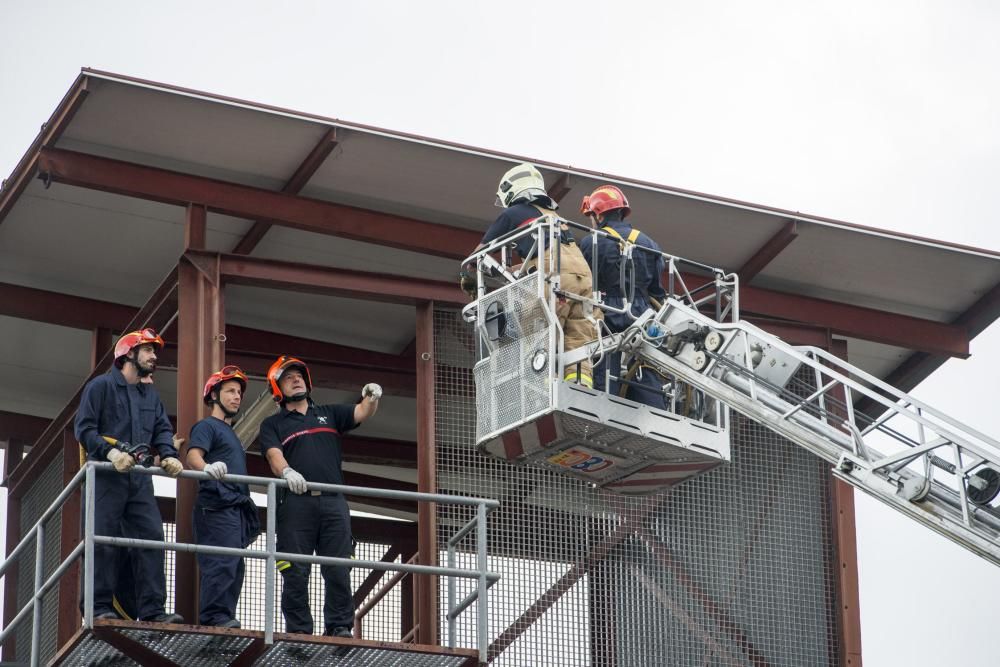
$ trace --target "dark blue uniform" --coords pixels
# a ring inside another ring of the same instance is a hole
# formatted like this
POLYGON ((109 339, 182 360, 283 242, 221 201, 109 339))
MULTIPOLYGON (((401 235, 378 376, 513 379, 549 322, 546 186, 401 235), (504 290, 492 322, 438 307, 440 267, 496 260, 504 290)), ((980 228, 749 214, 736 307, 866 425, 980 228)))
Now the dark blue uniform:
MULTIPOLYGON (((265 458, 269 448, 280 447, 289 466, 301 474, 309 482, 343 484, 341 435, 355 428, 354 405, 317 406, 310 401, 307 415, 284 409, 263 421, 260 428, 260 445, 265 458)), ((349 508, 343 495, 308 491, 300 496, 285 490, 279 504, 277 516, 277 550, 285 552, 350 558, 352 546, 349 508)), ((307 563, 278 561, 284 581, 281 604, 288 632, 312 634, 314 626, 309 604, 308 582, 311 566, 307 563)), ((350 582, 350 569, 346 567, 321 566, 321 570, 325 583, 324 617, 325 633, 337 627, 352 628, 354 620, 353 594, 350 582)))
MULTIPOLYGON (((658 244, 641 231, 635 239, 631 265, 626 267, 626 284, 621 284, 620 266, 622 261, 620 243, 617 239, 600 236, 597 241, 597 262, 594 266, 594 237, 589 235, 581 240, 580 247, 587 261, 596 272, 598 289, 602 292, 604 304, 620 309, 624 304, 624 298, 634 286, 631 314, 606 312, 604 318, 610 330, 615 333, 623 331, 632 323, 633 319, 652 307, 650 296, 662 303, 665 298, 661 277, 665 269, 665 263, 662 256, 638 249, 645 248, 660 252, 658 244)), ((665 404, 661 389, 663 381, 652 369, 642 368, 642 378, 634 377, 632 381, 642 386, 630 386, 625 396, 633 400, 664 410, 665 404)), ((620 366, 620 354, 607 356, 595 369, 595 386, 603 388, 608 368, 617 377, 620 366)), ((632 225, 624 221, 612 221, 607 223, 621 238, 627 240, 633 231, 632 225)), ((613 380, 608 388, 612 394, 619 395, 620 384, 613 380)))
MULTIPOLYGON (((107 436, 134 444, 145 443, 157 448, 161 458, 178 456, 172 441, 172 428, 154 384, 129 384, 117 367, 108 373, 93 379, 84 387, 75 423, 75 436, 86 449, 88 460, 107 462, 107 454, 111 446, 100 436, 107 436)), ((151 477, 147 475, 99 471, 96 477, 95 532, 100 535, 163 541, 162 519, 155 499, 151 477)), ((163 614, 166 594, 163 551, 137 548, 132 555, 132 568, 136 588, 135 595, 136 613, 141 620, 163 614)), ((113 594, 118 577, 116 547, 95 544, 95 615, 114 611, 112 605, 113 594)))
MULTIPOLYGON (((248 547, 259 534, 260 524, 255 505, 250 497, 248 485, 214 480, 199 481, 199 490, 194 509, 194 534, 198 544, 238 548, 248 547)), ((219 625, 234 618, 245 574, 244 558, 198 554, 200 573, 200 623, 207 625, 219 625)), ((206 463, 225 462, 229 474, 247 475, 245 452, 232 427, 224 421, 211 416, 195 423, 191 431, 189 447, 203 450, 206 463)))
MULTIPOLYGON (((534 205, 523 202, 519 202, 503 210, 486 232, 481 242, 483 244, 487 244, 521 227, 526 227, 544 214, 534 205)), ((527 258, 530 251, 535 242, 535 236, 530 234, 521 237, 515 243, 518 255, 523 259, 527 258)), ((566 243, 573 239, 571 232, 563 230, 562 237, 566 243)), ((550 202, 543 200, 538 204, 543 205, 550 202)), ((543 253, 536 249, 535 257, 543 253)))

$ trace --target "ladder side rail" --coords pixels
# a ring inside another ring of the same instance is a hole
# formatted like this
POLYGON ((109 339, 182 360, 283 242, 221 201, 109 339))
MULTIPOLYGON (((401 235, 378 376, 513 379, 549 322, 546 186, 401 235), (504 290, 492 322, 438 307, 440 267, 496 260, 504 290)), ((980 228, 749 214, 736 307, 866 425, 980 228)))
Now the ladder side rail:
MULTIPOLYGON (((879 403, 887 409, 912 421, 923 425, 937 433, 988 459, 1000 456, 1000 443, 940 412, 881 381, 862 370, 820 349, 809 346, 793 346, 747 322, 742 321, 734 324, 705 322, 720 331, 739 332, 752 335, 768 343, 799 362, 813 368, 818 368, 827 376, 858 393, 879 403), (860 378, 895 396, 897 401, 901 400, 922 409, 920 415, 905 409, 845 374, 855 374, 860 378), (929 413, 960 432, 954 432, 930 419, 924 413, 929 413), (817 353, 824 360, 830 362, 831 366, 820 364, 817 358, 806 353, 817 353), (983 444, 973 443, 968 436, 973 436, 982 440, 983 444), (988 453, 984 445, 994 449, 997 453, 988 453)), ((683 304, 675 303, 676 307, 696 321, 709 319, 703 315, 692 310, 683 304)))
POLYGON ((897 406, 900 411, 907 411, 911 407, 922 412, 930 413, 934 417, 963 432, 972 435, 1000 450, 1000 442, 962 423, 927 404, 871 375, 859 368, 853 366, 820 348, 810 347, 811 351, 834 364, 849 368, 851 373, 859 377, 888 394, 896 396, 897 400, 903 400, 908 404, 905 410, 901 406, 897 406))
MULTIPOLYGON (((834 472, 839 477, 927 525, 948 538, 1000 565, 1000 546, 996 543, 1000 534, 1000 511, 988 506, 971 507, 965 495, 935 481, 927 496, 927 500, 937 500, 941 505, 922 503, 916 504, 900 496, 898 487, 883 478, 868 474, 862 479, 845 472, 841 465, 846 452, 844 446, 818 436, 817 432, 797 421, 817 420, 807 414, 798 414, 787 420, 776 419, 763 400, 752 400, 746 392, 737 389, 716 378, 704 375, 679 360, 656 349, 642 349, 643 356, 664 372, 675 375, 733 409, 835 465, 834 472), (980 520, 983 526, 949 516, 948 511, 962 513, 980 520)), ((769 392, 761 392, 762 398, 769 397, 769 392)), ((938 446, 948 446, 946 442, 938 446)))

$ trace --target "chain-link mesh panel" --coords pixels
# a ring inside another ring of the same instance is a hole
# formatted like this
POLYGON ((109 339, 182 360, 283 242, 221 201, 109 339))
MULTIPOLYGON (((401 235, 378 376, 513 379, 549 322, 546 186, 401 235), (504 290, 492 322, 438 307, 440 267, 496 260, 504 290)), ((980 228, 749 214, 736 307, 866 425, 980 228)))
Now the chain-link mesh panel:
MULTIPOLYGON (((740 416, 733 415, 731 463, 658 495, 638 498, 616 495, 532 465, 517 466, 478 454, 475 445, 476 405, 460 391, 472 361, 468 345, 455 345, 455 313, 442 310, 435 313, 436 346, 436 427, 439 491, 498 498, 503 506, 489 517, 489 569, 503 574, 503 580, 489 591, 489 658, 494 664, 572 666, 728 665, 815 666, 837 664, 838 647, 827 466, 809 453, 740 416)), ((473 517, 470 509, 438 505, 440 545, 454 529, 473 517)), ((464 612, 457 626, 458 646, 475 647, 476 606, 464 612)), ((460 545, 459 566, 474 565, 474 535, 460 545)), ((446 619, 447 579, 441 579, 442 619, 446 619)), ((458 601, 474 588, 474 582, 458 582, 458 601)), ((442 637, 448 637, 447 621, 442 620, 442 637)))
MULTIPOLYGON (((22 538, 34 525, 63 489, 62 476, 62 456, 57 456, 28 487, 21 499, 20 525, 22 538)), ((58 621, 59 589, 56 585, 43 598, 40 638, 40 657, 44 664, 56 651, 58 621)), ((29 602, 34 593, 35 566, 37 541, 32 537, 18 561, 16 611, 29 602)), ((57 512, 43 524, 44 536, 43 555, 44 565, 42 577, 43 582, 53 573, 60 563, 61 529, 62 522, 61 511, 57 512)), ((27 662, 31 652, 32 630, 32 617, 30 613, 15 632, 16 658, 27 662)))
POLYGON ((515 424, 547 408, 550 400, 549 365, 553 361, 548 324, 542 299, 538 295, 538 279, 526 279, 489 294, 480 302, 479 309, 486 317, 495 317, 497 330, 503 332, 492 351, 474 368, 477 386, 494 388, 489 392, 479 392, 476 399, 478 407, 478 438, 515 424), (544 354, 547 363, 543 369, 536 371, 531 366, 536 354, 544 354))

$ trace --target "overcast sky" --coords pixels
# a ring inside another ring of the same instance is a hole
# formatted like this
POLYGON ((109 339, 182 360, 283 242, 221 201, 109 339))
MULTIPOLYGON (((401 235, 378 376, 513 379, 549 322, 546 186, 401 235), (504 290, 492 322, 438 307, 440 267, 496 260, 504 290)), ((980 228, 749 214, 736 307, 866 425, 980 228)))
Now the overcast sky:
MULTIPOLYGON (((0 174, 8 175, 80 70, 87 66, 290 108, 844 220, 1000 251, 1000 85, 1000 3, 986 1, 696 2, 374 2, 34 2, 0 0, 0 174)), ((865 666, 993 664, 994 601, 1000 598, 1000 570, 864 497, 857 496, 864 658, 865 666)), ((973 342, 971 360, 950 362, 917 389, 916 396, 996 437, 1000 435, 995 406, 1000 330, 996 325, 973 342)))

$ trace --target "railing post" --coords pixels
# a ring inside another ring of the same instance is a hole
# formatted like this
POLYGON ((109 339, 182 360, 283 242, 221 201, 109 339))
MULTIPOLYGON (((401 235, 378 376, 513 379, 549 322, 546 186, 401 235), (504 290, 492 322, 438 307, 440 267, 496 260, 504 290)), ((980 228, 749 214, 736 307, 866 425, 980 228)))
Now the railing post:
POLYGON ((478 586, 478 645, 480 662, 485 663, 487 658, 488 634, 488 615, 487 592, 488 588, 486 575, 488 571, 487 554, 487 509, 485 503, 479 503, 477 507, 478 515, 477 556, 477 563, 479 571, 478 586))
POLYGON ((33 595, 34 601, 32 627, 31 654, 30 663, 32 667, 38 667, 40 656, 40 636, 42 609, 42 602, 40 591, 44 582, 44 556, 45 534, 44 525, 40 522, 36 530, 36 550, 33 595))
POLYGON ((266 547, 268 555, 266 560, 265 579, 265 619, 264 640, 267 645, 273 644, 275 604, 274 596, 276 561, 275 555, 276 547, 275 533, 276 519, 276 486, 273 482, 268 484, 267 495, 266 528, 266 547))
POLYGON ((91 630, 94 626, 94 578, 95 574, 94 551, 95 509, 95 484, 96 472, 93 464, 88 462, 86 472, 84 495, 85 496, 84 565, 84 627, 91 630))
MULTIPOLYGON (((448 619, 448 644, 449 648, 455 648, 456 644, 456 619, 453 615, 457 601, 456 597, 455 582, 455 577, 449 574, 448 581, 448 607, 447 611, 448 619)), ((456 568, 455 546, 449 539, 447 555, 449 568, 456 568)))

